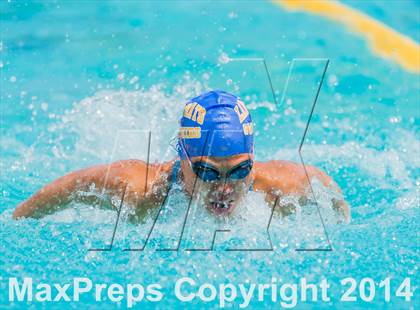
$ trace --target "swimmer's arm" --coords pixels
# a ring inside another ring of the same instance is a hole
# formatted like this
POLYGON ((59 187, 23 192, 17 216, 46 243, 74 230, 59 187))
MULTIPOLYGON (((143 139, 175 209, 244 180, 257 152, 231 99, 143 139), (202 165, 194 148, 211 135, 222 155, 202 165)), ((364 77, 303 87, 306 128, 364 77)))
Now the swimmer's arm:
POLYGON ((38 218, 58 210, 73 200, 83 200, 81 196, 77 195, 81 192, 88 192, 92 185, 98 190, 103 189, 105 183, 105 191, 114 195, 121 196, 130 180, 130 176, 129 172, 133 169, 133 164, 136 164, 137 171, 145 169, 145 163, 138 161, 121 161, 106 165, 101 165, 88 168, 73 172, 61 177, 49 184, 45 186, 27 200, 18 205, 13 214, 14 219, 21 217, 31 217, 38 218))

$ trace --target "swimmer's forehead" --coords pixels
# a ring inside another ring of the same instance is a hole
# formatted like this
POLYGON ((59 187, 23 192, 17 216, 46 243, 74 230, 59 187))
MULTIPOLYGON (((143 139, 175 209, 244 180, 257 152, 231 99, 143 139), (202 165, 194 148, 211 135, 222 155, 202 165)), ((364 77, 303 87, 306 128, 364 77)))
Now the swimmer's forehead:
POLYGON ((234 166, 246 160, 253 160, 253 154, 247 153, 241 153, 243 154, 238 154, 230 156, 195 156, 190 158, 192 162, 195 162, 200 161, 208 163, 216 167, 221 166, 234 166))

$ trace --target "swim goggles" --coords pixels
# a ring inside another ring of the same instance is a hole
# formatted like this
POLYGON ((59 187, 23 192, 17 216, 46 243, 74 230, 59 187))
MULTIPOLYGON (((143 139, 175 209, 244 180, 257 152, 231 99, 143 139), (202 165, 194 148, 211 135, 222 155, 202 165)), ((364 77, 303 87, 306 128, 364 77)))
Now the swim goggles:
MULTIPOLYGON (((197 176, 197 177, 206 182, 218 181, 222 179, 222 173, 214 167, 207 162, 201 161, 192 162, 188 155, 182 142, 178 140, 178 146, 184 152, 192 170, 197 176)), ((225 177, 223 179, 227 179, 238 180, 243 179, 248 176, 252 169, 253 165, 253 160, 249 159, 240 163, 225 173, 225 177)))
POLYGON ((243 179, 248 176, 252 169, 253 161, 249 159, 244 161, 232 168, 224 174, 224 178, 221 173, 216 168, 211 165, 205 162, 201 161, 197 161, 191 164, 192 169, 195 174, 202 180, 206 182, 217 181, 223 179, 227 179, 238 180, 243 179))

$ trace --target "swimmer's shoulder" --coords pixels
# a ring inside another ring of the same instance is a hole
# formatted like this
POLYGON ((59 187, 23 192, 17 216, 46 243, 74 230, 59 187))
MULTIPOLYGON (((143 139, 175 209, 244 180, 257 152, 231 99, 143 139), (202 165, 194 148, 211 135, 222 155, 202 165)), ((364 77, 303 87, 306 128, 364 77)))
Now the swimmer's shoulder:
MULTIPOLYGON (((296 194, 300 195, 304 194, 308 184, 305 170, 301 164, 284 160, 271 160, 266 162, 256 162, 254 166, 254 182, 253 186, 255 190, 270 193, 276 193, 285 195, 292 194, 296 194)), ((326 185, 330 182, 330 178, 324 173, 316 167, 307 165, 306 169, 310 177, 317 177, 326 185)))
POLYGON ((149 209, 158 207, 163 203, 169 188, 172 168, 174 161, 158 163, 148 163, 144 161, 136 159, 128 159, 115 162, 111 164, 109 175, 113 178, 118 179, 125 187, 124 202, 136 209, 132 219, 136 221, 144 219, 149 209))
POLYGON ((148 163, 144 161, 136 159, 129 159, 118 161, 113 163, 112 166, 116 168, 116 173, 122 178, 126 180, 131 190, 144 195, 150 194, 150 192, 158 187, 164 187, 169 181, 174 161, 171 161, 159 163, 148 163))

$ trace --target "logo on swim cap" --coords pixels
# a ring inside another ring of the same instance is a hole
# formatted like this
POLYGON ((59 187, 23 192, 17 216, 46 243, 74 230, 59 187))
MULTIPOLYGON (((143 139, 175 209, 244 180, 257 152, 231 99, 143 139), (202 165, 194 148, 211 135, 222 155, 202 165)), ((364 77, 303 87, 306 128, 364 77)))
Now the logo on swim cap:
POLYGON ((180 120, 180 127, 178 136, 180 145, 178 148, 179 157, 186 158, 185 150, 190 157, 199 156, 230 156, 245 153, 253 153, 253 124, 250 114, 245 105, 238 97, 223 91, 214 90, 216 91, 210 91, 190 100, 185 106, 182 118, 180 120))

